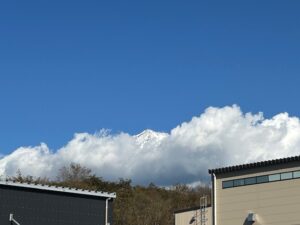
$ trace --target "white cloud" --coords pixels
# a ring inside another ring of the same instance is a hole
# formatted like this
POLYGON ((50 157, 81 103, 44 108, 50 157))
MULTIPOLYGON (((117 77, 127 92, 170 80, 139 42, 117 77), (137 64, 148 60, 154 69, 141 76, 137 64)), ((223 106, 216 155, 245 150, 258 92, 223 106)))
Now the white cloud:
POLYGON ((298 155, 300 147, 300 123, 298 117, 291 117, 286 113, 281 113, 269 119, 264 119, 262 113, 254 114, 248 113, 244 114, 239 107, 234 105, 221 108, 208 107, 204 113, 188 122, 183 123, 170 131, 170 133, 161 133, 147 130, 140 134, 132 136, 126 133, 112 134, 104 130, 96 134, 81 133, 75 134, 73 139, 62 148, 54 152, 50 151, 46 144, 33 147, 21 147, 0 159, 0 174, 13 175, 19 169, 25 174, 36 176, 42 176, 55 177, 59 168, 71 162, 79 163, 90 168, 98 175, 110 180, 115 180, 119 178, 131 178, 135 183, 146 184, 152 181, 161 185, 167 185, 179 182, 191 183, 208 180, 207 169, 210 168, 289 156, 298 155))

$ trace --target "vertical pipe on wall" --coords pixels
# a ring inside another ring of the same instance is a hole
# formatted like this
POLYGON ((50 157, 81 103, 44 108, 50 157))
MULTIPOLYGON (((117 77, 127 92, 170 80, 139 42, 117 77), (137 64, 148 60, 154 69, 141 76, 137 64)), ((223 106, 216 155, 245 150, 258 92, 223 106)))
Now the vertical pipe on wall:
POLYGON ((212 187, 213 195, 213 225, 217 225, 217 200, 216 189, 217 191, 216 186, 216 177, 214 173, 212 173, 212 181, 213 189, 212 187))
POLYGON ((108 225, 108 201, 112 198, 107 198, 106 201, 106 205, 105 218, 105 225, 108 225))

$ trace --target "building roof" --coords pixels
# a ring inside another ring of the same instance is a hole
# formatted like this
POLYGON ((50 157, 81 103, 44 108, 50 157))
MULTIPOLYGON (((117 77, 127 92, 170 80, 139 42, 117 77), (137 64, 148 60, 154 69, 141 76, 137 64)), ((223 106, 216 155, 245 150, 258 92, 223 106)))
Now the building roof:
POLYGON ((0 185, 7 186, 25 188, 30 189, 34 189, 48 191, 56 192, 65 193, 75 194, 92 196, 108 198, 116 198, 116 194, 115 193, 111 193, 98 191, 93 191, 80 189, 64 187, 55 186, 39 184, 31 183, 23 183, 10 181, 4 180, 0 180, 0 185))
POLYGON ((267 167, 272 165, 276 165, 285 164, 293 162, 300 162, 300 156, 293 156, 295 157, 290 157, 277 159, 265 161, 256 162, 252 163, 245 164, 232 166, 226 167, 221 168, 211 169, 208 170, 209 174, 218 174, 232 172, 250 169, 252 168, 267 167))
MULTIPOLYGON (((174 213, 175 214, 186 212, 191 211, 198 210, 201 208, 199 206, 195 206, 193 207, 185 208, 183 209, 175 210, 174 213)), ((211 207, 210 203, 209 205, 208 203, 207 208, 211 207)))

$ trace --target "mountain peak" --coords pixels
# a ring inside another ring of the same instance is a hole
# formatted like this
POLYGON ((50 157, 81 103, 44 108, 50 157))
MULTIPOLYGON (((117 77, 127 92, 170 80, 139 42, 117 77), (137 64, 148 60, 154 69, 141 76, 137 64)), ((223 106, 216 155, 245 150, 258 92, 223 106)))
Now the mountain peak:
POLYGON ((168 134, 163 132, 156 132, 150 129, 147 129, 134 136, 138 145, 139 145, 143 148, 146 145, 155 145, 155 146, 159 145, 162 140, 168 136, 168 134))

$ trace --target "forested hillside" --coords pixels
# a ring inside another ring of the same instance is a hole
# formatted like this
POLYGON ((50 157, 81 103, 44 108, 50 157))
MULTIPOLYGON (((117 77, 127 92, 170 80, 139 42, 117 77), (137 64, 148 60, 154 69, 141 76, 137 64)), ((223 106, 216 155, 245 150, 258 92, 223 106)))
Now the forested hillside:
POLYGON ((62 186, 67 187, 73 187, 90 190, 113 192, 117 192, 117 197, 114 203, 114 225, 174 225, 174 217, 173 212, 175 210, 199 205, 199 200, 200 196, 206 195, 209 197, 210 190, 208 186, 198 186, 193 188, 183 184, 176 184, 167 188, 159 187, 152 183, 147 186, 132 185, 131 180, 120 179, 116 182, 105 181, 100 177, 95 176, 90 169, 83 167, 78 164, 70 164, 69 166, 61 168, 56 179, 52 180, 45 178, 36 178, 29 176, 22 176, 21 171, 18 172, 16 176, 8 178, 15 181, 38 183, 62 186))

